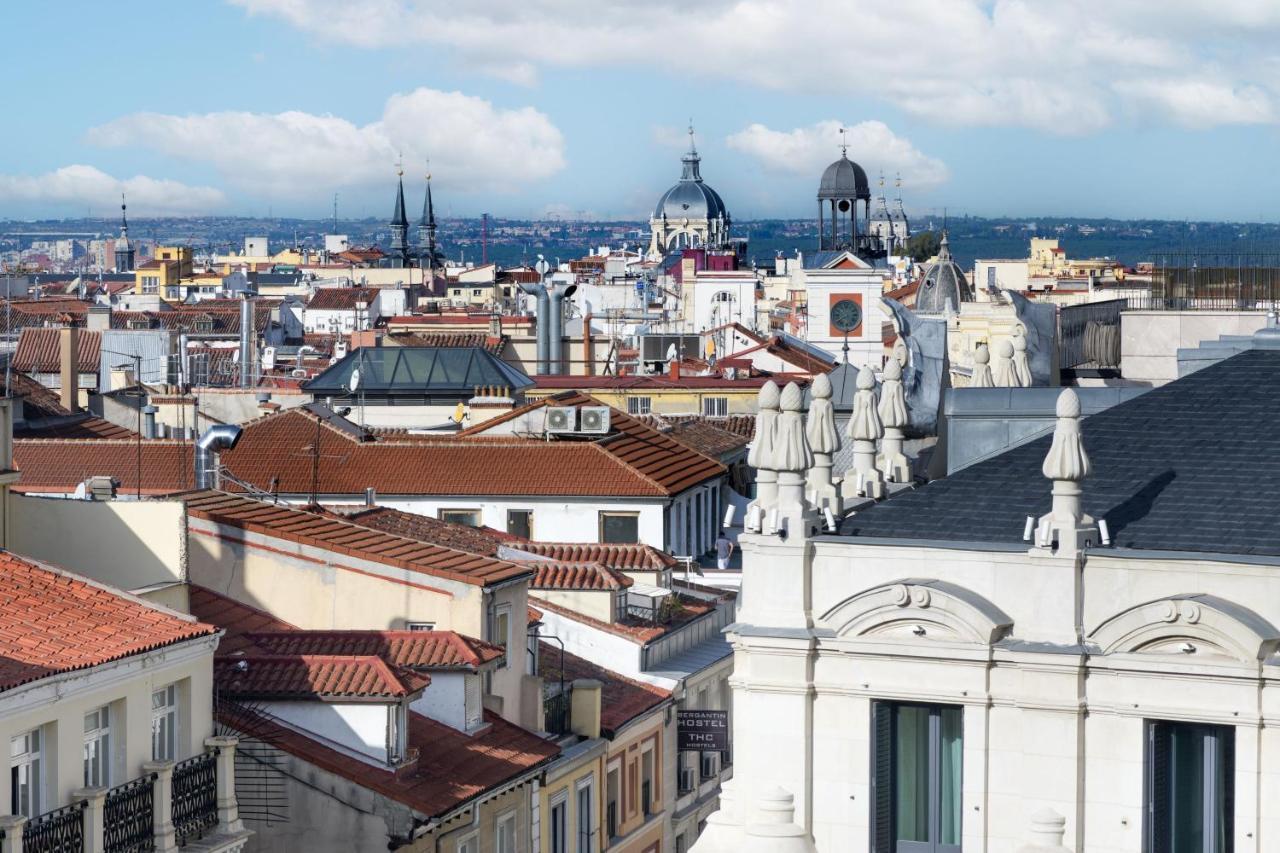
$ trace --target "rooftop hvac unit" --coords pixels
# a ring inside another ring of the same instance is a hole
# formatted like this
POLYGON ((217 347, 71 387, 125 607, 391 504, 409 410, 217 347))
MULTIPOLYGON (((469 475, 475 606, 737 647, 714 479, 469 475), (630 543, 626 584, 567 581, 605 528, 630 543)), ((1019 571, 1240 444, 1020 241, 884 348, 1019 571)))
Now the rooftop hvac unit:
POLYGON ((580 432, 594 434, 605 434, 609 432, 610 426, 610 409, 606 406, 595 406, 591 407, 582 407, 580 411, 580 432))
POLYGON ((560 433, 572 433, 576 431, 577 411, 576 407, 546 407, 545 430, 548 434, 560 433))

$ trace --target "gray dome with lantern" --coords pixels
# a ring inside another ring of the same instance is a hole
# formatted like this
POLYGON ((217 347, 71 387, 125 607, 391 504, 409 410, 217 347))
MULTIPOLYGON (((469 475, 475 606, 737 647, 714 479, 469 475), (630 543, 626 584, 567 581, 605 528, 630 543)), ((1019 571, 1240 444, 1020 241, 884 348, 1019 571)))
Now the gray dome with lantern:
POLYGON ((937 258, 926 269, 916 296, 915 311, 920 314, 941 314, 959 311, 961 303, 974 301, 974 292, 963 271, 953 259, 950 251, 947 233, 943 231, 937 258))

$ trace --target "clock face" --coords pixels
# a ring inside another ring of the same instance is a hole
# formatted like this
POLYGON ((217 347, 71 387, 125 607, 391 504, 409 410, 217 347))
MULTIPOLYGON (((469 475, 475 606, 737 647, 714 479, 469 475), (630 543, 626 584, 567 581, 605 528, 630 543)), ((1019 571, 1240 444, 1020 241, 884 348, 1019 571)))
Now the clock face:
POLYGON ((830 307, 830 322, 834 327, 843 332, 851 332, 861 324, 862 318, 862 309, 853 299, 842 299, 830 307))

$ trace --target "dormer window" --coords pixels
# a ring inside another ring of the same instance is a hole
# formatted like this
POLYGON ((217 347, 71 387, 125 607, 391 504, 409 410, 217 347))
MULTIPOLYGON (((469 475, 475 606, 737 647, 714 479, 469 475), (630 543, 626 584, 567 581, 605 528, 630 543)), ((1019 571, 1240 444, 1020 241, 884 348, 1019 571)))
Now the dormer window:
POLYGON ((128 322, 128 328, 132 330, 145 330, 150 328, 150 322, 149 318, 143 317, 139 317, 135 318, 131 318, 128 322))
POLYGON ((198 333, 212 333, 214 329, 214 322, 212 318, 206 315, 203 315, 195 319, 193 326, 193 330, 198 333))

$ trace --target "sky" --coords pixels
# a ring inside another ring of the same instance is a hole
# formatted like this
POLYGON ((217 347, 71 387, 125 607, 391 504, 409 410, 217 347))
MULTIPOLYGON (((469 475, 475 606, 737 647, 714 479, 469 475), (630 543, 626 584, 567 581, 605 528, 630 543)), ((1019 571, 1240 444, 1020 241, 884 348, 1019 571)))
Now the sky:
POLYGON ((813 216, 818 178, 845 140, 852 158, 893 198, 898 175, 907 211, 918 213, 1268 221, 1280 219, 1280 3, 1275 0, 678 0, 184 0, 66 1, 8 5, 0 109, 8 120, 0 155, 0 217, 115 216, 123 190, 132 216, 222 214, 327 217, 336 195, 340 217, 390 217, 399 161, 409 207, 419 207, 428 170, 440 213, 521 218, 643 218, 678 176, 691 120, 705 180, 721 193, 735 219, 813 216))

